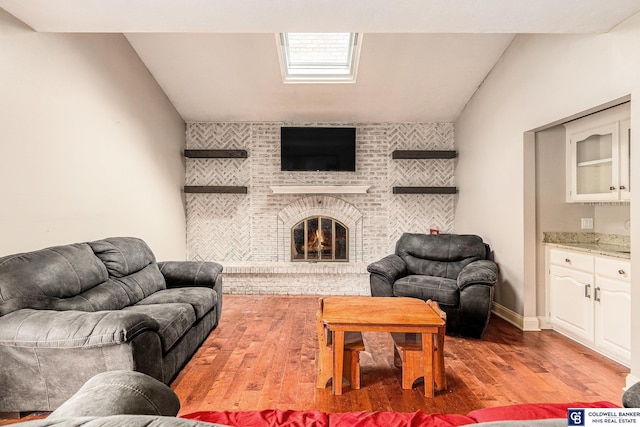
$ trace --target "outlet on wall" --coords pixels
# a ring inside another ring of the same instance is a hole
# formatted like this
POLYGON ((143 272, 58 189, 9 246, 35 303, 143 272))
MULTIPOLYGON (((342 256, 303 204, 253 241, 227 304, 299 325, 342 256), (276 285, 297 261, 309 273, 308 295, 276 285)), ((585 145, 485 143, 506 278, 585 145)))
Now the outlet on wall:
POLYGON ((581 218, 581 229, 589 229, 589 230, 593 229, 593 218, 581 218))

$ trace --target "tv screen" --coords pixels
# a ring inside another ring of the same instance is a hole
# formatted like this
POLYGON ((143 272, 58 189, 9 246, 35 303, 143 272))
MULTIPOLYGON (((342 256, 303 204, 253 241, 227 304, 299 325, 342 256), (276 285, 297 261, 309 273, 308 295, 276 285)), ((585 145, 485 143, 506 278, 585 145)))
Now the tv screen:
POLYGON ((281 127, 281 171, 356 171, 356 129, 352 127, 281 127))

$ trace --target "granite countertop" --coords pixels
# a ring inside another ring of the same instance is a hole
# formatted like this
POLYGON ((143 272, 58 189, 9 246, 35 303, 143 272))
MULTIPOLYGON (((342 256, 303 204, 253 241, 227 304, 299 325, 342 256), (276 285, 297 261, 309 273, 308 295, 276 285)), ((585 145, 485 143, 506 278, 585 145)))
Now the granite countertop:
POLYGON ((625 259, 631 259, 630 246, 630 240, 629 236, 625 236, 595 233, 583 233, 545 232, 543 242, 548 245, 591 253, 598 255, 602 255, 625 259))

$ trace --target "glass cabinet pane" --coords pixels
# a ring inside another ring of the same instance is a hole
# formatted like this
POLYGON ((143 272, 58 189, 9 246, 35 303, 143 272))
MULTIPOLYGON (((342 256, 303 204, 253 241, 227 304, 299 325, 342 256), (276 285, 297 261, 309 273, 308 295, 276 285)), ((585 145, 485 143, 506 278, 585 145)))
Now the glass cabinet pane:
POLYGON ((613 137, 612 133, 597 134, 597 133, 576 141, 576 165, 577 177, 576 188, 577 194, 593 194, 610 193, 613 185, 613 175, 612 171, 613 157, 613 137))

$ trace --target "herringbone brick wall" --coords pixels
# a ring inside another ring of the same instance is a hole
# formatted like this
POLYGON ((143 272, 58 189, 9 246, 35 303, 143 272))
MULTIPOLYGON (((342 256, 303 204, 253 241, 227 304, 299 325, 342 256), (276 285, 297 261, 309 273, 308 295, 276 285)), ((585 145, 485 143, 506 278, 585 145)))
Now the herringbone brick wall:
POLYGON ((307 195, 273 194, 270 185, 370 185, 367 194, 324 195, 315 202, 331 206, 340 206, 338 213, 343 212, 355 226, 350 232, 361 234, 350 238, 360 246, 349 252, 353 262, 370 262, 392 252, 396 241, 402 232, 429 232, 429 228, 437 228, 444 232, 453 232, 455 195, 392 195, 392 186, 454 186, 455 160, 391 160, 391 152, 396 149, 447 150, 454 149, 454 128, 452 123, 321 123, 253 122, 249 123, 188 123, 187 128, 187 149, 246 149, 249 155, 247 159, 186 159, 186 185, 242 185, 248 187, 248 194, 186 194, 188 258, 195 260, 274 262, 283 261, 283 234, 289 230, 279 230, 283 223, 278 219, 281 212, 300 199, 314 197, 307 195), (280 127, 293 125, 352 126, 357 127, 357 172, 280 172, 280 127))

